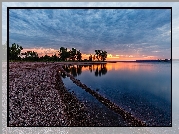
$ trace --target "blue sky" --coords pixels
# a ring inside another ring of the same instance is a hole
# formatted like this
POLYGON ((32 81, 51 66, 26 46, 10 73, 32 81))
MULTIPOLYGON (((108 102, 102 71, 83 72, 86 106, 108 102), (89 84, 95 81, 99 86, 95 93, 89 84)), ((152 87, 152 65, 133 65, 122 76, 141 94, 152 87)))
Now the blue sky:
MULTIPOLYGON (((178 46, 179 38, 179 13, 178 15, 179 9, 179 3, 175 2, 122 2, 112 2, 108 3, 104 2, 74 2, 76 3, 70 2, 3 2, 2 5, 2 44, 5 44, 7 40, 7 7, 60 7, 73 7, 71 6, 94 7, 172 7, 172 58, 179 59, 179 44, 178 46)), ((151 36, 150 34, 150 39, 144 38, 142 37, 147 37, 142 34, 138 40, 139 41, 134 42, 133 39, 132 47, 130 45, 130 48, 135 48, 136 50, 137 51, 132 51, 133 49, 127 49, 129 44, 125 44, 121 45, 122 49, 119 49, 119 45, 117 44, 113 45, 109 45, 112 47, 106 47, 109 49, 107 49, 108 53, 112 53, 112 49, 113 48, 115 48, 115 52, 114 49, 113 50, 113 52, 117 55, 124 54, 128 52, 130 53, 144 55, 145 51, 148 52, 148 55, 161 55, 161 51, 156 50, 159 49, 160 42, 161 44, 160 48, 163 52, 166 46, 162 43, 162 41, 166 43, 167 38, 165 38, 165 42, 162 38, 161 42, 158 41, 156 45, 150 46, 152 45, 146 45, 147 42, 143 42, 144 47, 140 48, 140 45, 141 47, 143 43, 139 44, 140 40, 141 42, 146 40, 147 41, 155 39, 151 36), (143 48, 144 51, 142 51, 143 48)), ((44 39, 45 40, 46 40, 45 44, 47 44, 47 38, 38 37, 40 38, 35 40, 34 40, 36 45, 33 44, 35 43, 25 45, 25 43, 22 44, 22 41, 19 40, 18 39, 18 43, 26 48, 35 47, 33 46, 38 47, 37 43, 40 39, 42 43, 44 39)), ((92 44, 92 43, 89 45, 85 45, 86 49, 84 50, 89 50, 94 48, 92 44)), ((46 37, 52 36, 52 34, 49 34, 44 36, 44 33, 40 30, 43 36, 46 37)), ((53 38, 55 39, 50 42, 56 41, 57 39, 58 43, 61 38, 53 38)), ((161 35, 155 33, 158 31, 155 31, 154 37, 157 39, 156 37, 161 35)), ((103 45, 95 44, 98 46, 99 45, 102 50, 102 47, 106 48, 105 47, 104 43, 103 45)), ((170 55, 168 50, 166 50, 168 52, 164 52, 164 55, 170 55)), ((40 44, 41 48, 49 47, 46 45, 41 45, 40 44)), ((20 25, 17 30, 20 34, 21 29, 20 25)), ((99 42, 99 40, 89 40, 92 42, 99 42)), ((35 28, 34 26, 32 29, 28 30, 29 31, 24 33, 29 33, 30 33, 33 28, 35 28)), ((23 34, 18 37, 23 40, 25 38, 21 38, 20 37, 24 37, 23 34)), ((79 41, 72 38, 71 37, 71 41, 75 40, 75 43, 79 41)), ((52 48, 56 48, 54 44, 49 46, 52 48)), ((136 32, 139 38, 139 33, 141 32, 136 32)), ((96 38, 103 34, 101 33, 96 37, 96 38)), ((80 49, 79 44, 77 49, 80 49)), ((35 23, 33 20, 30 22, 35 23)), ((101 30, 105 31, 105 28, 101 30)), ((83 42, 84 38, 81 42, 82 44, 83 42)), ((118 44, 122 44, 122 40, 121 42, 118 44)), ((117 35, 112 38, 114 39, 117 35)), ((145 23, 146 21, 147 23, 147 17, 146 19, 145 23)), ((30 35, 32 36, 34 33, 30 35)), ((87 32, 84 33, 88 34, 87 32)), ((18 21, 17 18, 16 21, 18 21)), ((105 35, 104 32, 103 35, 105 35)))
POLYGON ((149 56, 157 56, 161 58, 170 58, 171 42, 171 9, 29 9, 10 9, 9 17, 10 23, 9 27, 10 33, 10 44, 17 43, 21 45, 25 48, 29 48, 40 47, 47 48, 58 49, 62 46, 69 48, 74 47, 84 53, 93 53, 95 49, 100 49, 105 50, 109 53, 116 55, 133 55, 140 56, 144 55, 149 56))
MULTIPOLYGON (((79 2, 74 2, 76 3, 70 2, 2 2, 2 45, 3 43, 4 45, 7 40, 7 7, 45 7, 43 6, 50 7, 70 7, 74 6, 76 7, 80 6, 91 7, 91 6, 98 7, 102 6, 103 7, 153 7, 172 7, 172 58, 179 59, 179 13, 179 2, 83 2, 85 3, 79 2)), ((169 132, 176 132, 178 129, 178 111, 176 106, 178 106, 178 91, 176 87, 178 87, 176 83, 177 81, 178 83, 178 79, 174 78, 174 76, 176 76, 178 69, 177 70, 177 65, 175 65, 172 72, 173 73, 172 78, 173 76, 172 82, 174 80, 176 81, 174 86, 173 87, 173 97, 175 97, 173 102, 173 108, 174 110, 172 111, 173 115, 173 125, 172 129, 170 128, 142 128, 144 129, 133 128, 127 129, 129 128, 117 130, 108 130, 112 132, 116 132, 117 133, 118 131, 133 133, 131 132, 141 133, 145 131, 147 133, 156 133, 156 132, 160 133, 165 131, 166 133, 169 132)), ((63 131, 65 131, 70 132, 69 128, 63 131)), ((62 129, 58 130, 56 131, 62 131, 60 130, 62 129)), ((23 130, 17 129, 21 131, 23 130)), ((51 130, 49 129, 49 131, 53 131, 51 130)), ((29 47, 30 45, 26 46, 29 47)), ((106 128, 105 131, 107 130, 106 128)))

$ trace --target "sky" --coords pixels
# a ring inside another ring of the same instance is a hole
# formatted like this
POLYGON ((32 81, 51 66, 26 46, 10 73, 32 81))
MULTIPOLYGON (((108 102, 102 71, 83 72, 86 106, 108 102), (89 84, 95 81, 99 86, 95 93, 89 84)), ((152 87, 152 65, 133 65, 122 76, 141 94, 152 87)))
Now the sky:
MULTIPOLYGON (((172 7, 172 58, 175 59, 179 59, 179 30, 179 2, 74 2, 76 3, 70 2, 2 2, 2 42, 3 46, 6 43, 7 39, 7 7, 70 7, 74 6, 76 7, 80 6, 85 7, 172 7)), ((174 110, 172 111, 173 115, 172 117, 173 125, 172 129, 170 128, 153 128, 144 128, 140 129, 136 128, 129 128, 122 129, 124 128, 118 129, 111 129, 105 128, 107 129, 101 129, 101 130, 97 128, 95 130, 89 129, 89 131, 100 131, 102 130, 117 133, 118 131, 121 131, 125 133, 144 133, 142 132, 151 133, 164 133, 162 132, 169 133, 173 131, 173 132, 177 132, 178 128, 178 106, 177 99, 175 98, 178 98, 178 90, 176 90, 178 86, 176 83, 177 81, 178 82, 177 76, 174 80, 174 78, 172 79, 173 83, 175 82, 172 91, 173 89, 173 97, 175 97, 173 102, 174 107, 173 108, 174 110)), ((59 132, 59 131, 66 132, 74 132, 74 129, 72 130, 68 129, 70 128, 64 129, 66 130, 62 129, 59 130, 55 128, 53 130, 49 128, 48 130, 46 129, 40 130, 42 129, 38 130, 41 132, 45 130, 44 132, 50 131, 59 132)), ((178 69, 177 70, 177 65, 173 65, 172 77, 176 76, 178 69)), ((40 46, 42 50, 48 51, 51 49, 47 49, 43 46, 40 46)), ((34 45, 33 47, 29 47, 30 45, 28 44, 27 48, 33 48, 34 50, 34 45)), ((18 129, 18 131, 20 130, 20 132, 25 131, 27 130, 25 130, 18 129)), ((38 131, 37 129, 33 129, 34 131, 38 131)), ((6 127, 5 129, 2 129, 7 131, 6 127)), ((30 128, 27 131, 29 132, 30 128)), ((3 121, 6 122, 6 121, 7 120, 3 121)), ((83 130, 85 131, 87 131, 87 130, 83 130)), ((2 71, 5 72, 7 71, 2 71)), ((11 132, 14 130, 10 131, 11 132)))
POLYGON ((30 10, 24 9, 10 9, 9 18, 9 37, 10 46, 12 43, 16 43, 24 47, 24 51, 31 50, 35 50, 41 55, 47 54, 52 55, 62 46, 66 47, 70 49, 73 47, 82 52, 85 58, 89 56, 89 54, 94 54, 94 49, 100 49, 108 51, 108 59, 113 60, 125 60, 148 59, 171 59, 171 11, 168 9, 109 9, 84 9, 86 10, 80 9, 34 9, 30 10))

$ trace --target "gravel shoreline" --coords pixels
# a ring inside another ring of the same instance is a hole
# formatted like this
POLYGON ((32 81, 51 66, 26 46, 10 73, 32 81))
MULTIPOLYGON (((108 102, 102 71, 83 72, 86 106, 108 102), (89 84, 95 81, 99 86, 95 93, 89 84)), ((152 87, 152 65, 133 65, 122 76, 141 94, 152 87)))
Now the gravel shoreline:
POLYGON ((60 77, 56 69, 58 65, 53 63, 37 62, 10 62, 9 65, 9 106, 8 104, 9 111, 9 115, 8 120, 9 126, 93 126, 90 120, 90 117, 84 103, 80 102, 75 96, 66 90, 60 77))
MULTIPOLYGON (((85 126, 116 126, 121 120, 115 120, 119 122, 113 123, 116 121, 110 121, 104 122, 103 118, 93 118, 97 115, 94 114, 101 114, 101 116, 104 116, 105 112, 102 115, 100 111, 85 105, 85 102, 78 100, 76 96, 73 92, 69 92, 65 87, 61 77, 59 71, 64 71, 61 66, 65 64, 76 64, 74 63, 63 63, 55 62, 57 63, 49 62, 9 62, 9 93, 8 97, 9 101, 8 109, 9 114, 8 121, 8 126, 71 126, 76 126, 80 127, 85 126)), ((125 111, 109 100, 89 88, 84 84, 80 83, 80 81, 75 79, 74 77, 67 74, 71 80, 87 92, 88 92, 99 101, 117 113, 125 119, 130 124, 120 124, 123 126, 146 126, 146 124, 132 116, 131 114, 125 111)), ((114 116, 118 117, 117 115, 114 116)))

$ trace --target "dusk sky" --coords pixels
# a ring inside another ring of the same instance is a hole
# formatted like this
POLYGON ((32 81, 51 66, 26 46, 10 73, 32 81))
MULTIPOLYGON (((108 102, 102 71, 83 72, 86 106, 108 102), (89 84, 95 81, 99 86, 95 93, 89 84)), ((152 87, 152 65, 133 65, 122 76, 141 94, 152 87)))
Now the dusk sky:
POLYGON ((150 59, 171 58, 171 9, 30 9, 10 9, 9 18, 9 40, 10 44, 16 43, 24 47, 24 51, 28 50, 32 50, 37 51, 39 55, 48 54, 53 54, 62 46, 66 47, 71 49, 73 47, 80 51, 84 54, 94 54, 94 49, 100 49, 108 51, 108 57, 113 57, 112 60, 125 60, 146 59, 150 59))

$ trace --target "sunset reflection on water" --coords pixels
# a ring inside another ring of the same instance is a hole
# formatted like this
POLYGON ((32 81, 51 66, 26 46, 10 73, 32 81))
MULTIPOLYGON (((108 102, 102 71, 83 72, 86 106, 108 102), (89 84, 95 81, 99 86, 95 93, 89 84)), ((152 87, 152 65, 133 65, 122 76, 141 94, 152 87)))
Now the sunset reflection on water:
POLYGON ((143 71, 141 72, 145 71, 150 72, 157 71, 155 66, 152 64, 158 64, 158 63, 149 64, 151 63, 145 63, 129 62, 118 62, 114 63, 110 63, 96 64, 77 65, 66 65, 62 67, 69 73, 75 76, 79 75, 83 72, 94 72, 96 76, 101 76, 106 74, 107 72, 112 71, 121 71, 119 70, 124 71, 134 72, 143 71))
POLYGON ((141 64, 134 62, 118 62, 116 63, 109 63, 105 66, 108 68, 106 69, 110 71, 113 70, 118 71, 119 70, 123 70, 138 71, 139 69, 142 70, 140 69, 144 70, 151 71, 154 69, 152 65, 148 65, 144 64, 141 63, 141 64), (145 69, 144 67, 145 65, 145 69))
MULTIPOLYGON (((103 96, 104 96, 124 109, 152 126, 170 126, 171 120, 171 62, 118 62, 114 63, 99 64, 83 65, 78 65, 64 66, 66 71, 71 74, 93 90, 97 91, 103 96)), ((95 100, 92 96, 88 96, 86 92, 82 90, 75 85, 65 76, 63 80, 67 88, 76 93, 79 99, 87 101, 91 104, 95 104, 97 107, 102 106, 97 102, 95 100)))

